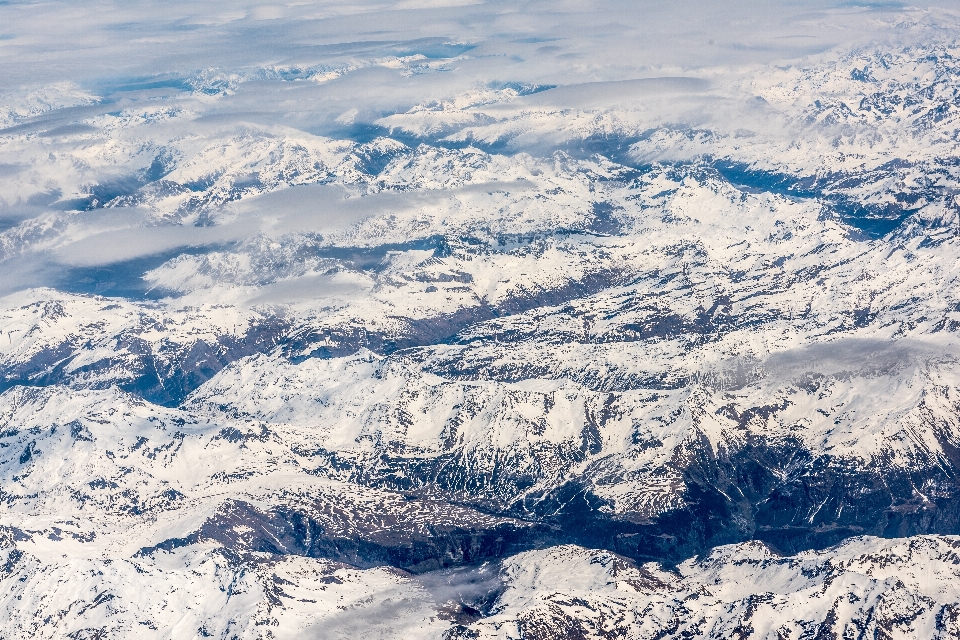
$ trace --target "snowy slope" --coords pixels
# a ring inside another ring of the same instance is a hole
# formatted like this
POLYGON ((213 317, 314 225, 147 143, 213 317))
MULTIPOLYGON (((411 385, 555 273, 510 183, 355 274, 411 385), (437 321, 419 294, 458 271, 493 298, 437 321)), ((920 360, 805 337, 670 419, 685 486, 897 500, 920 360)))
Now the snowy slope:
POLYGON ((949 638, 957 636, 957 540, 953 537, 924 536, 901 541, 857 537, 834 549, 781 558, 758 542, 718 548, 707 556, 686 562, 672 571, 651 563, 639 566, 608 552, 566 545, 509 557, 485 588, 496 587, 488 616, 457 599, 455 594, 474 593, 469 582, 459 584, 448 575, 416 578, 388 568, 359 570, 327 561, 294 556, 236 555, 206 544, 121 561, 50 559, 46 562, 7 543, 3 578, 6 631, 17 637, 95 637, 99 634, 165 638, 219 637, 416 638, 776 638, 830 637, 949 638))
POLYGON ((493 615, 471 627, 461 627, 453 637, 507 638, 606 637, 639 638, 791 638, 822 637, 949 638, 958 633, 956 607, 956 538, 919 537, 898 542, 859 537, 826 552, 808 552, 792 557, 777 557, 761 544, 753 543, 717 548, 711 554, 681 564, 674 573, 652 564, 637 567, 612 554, 568 546, 518 555, 504 564, 505 588, 493 615))
MULTIPOLYGON (((59 81, 0 95, 0 615, 0 637, 439 638, 946 638, 960 635, 956 568, 960 513, 960 235, 956 15, 903 8, 885 27, 888 43, 826 50, 774 64, 592 68, 584 61, 564 84, 548 73, 524 83, 483 76, 476 65, 508 58, 476 41, 344 44, 323 63, 288 59, 83 86, 59 81)), ((280 5, 250 9, 249 16, 283 15, 280 5)))

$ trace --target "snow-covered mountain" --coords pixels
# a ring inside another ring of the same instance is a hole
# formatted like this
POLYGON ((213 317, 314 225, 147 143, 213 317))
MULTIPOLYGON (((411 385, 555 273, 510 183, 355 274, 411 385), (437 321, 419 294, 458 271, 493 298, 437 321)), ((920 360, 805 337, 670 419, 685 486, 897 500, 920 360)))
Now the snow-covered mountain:
MULTIPOLYGON (((960 516, 960 238, 957 15, 948 9, 876 8, 803 13, 796 29, 871 28, 870 44, 820 47, 781 59, 619 67, 578 37, 502 36, 517 25, 465 38, 370 39, 364 25, 356 42, 286 50, 285 58, 238 59, 186 72, 178 62, 152 75, 14 84, 0 95, 0 599, 0 638, 293 638, 948 638, 960 635, 956 566, 960 516)), ((253 6, 241 17, 200 9, 159 33, 217 32, 223 44, 250 34, 223 25, 274 20, 302 40, 311 19, 349 31, 370 16, 346 3, 314 16, 301 7, 253 6)), ((491 8, 402 6, 392 12, 469 22, 491 8)), ((0 4, 16 29, 28 28, 24 7, 0 4)))

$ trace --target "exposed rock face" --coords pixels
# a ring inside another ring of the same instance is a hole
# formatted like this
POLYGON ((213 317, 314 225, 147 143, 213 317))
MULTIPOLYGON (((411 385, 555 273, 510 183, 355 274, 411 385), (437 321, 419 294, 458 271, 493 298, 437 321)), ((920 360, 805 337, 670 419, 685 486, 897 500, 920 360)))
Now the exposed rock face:
POLYGON ((794 556, 778 556, 758 542, 716 548, 711 554, 684 562, 671 571, 653 563, 639 566, 608 552, 567 545, 513 555, 496 570, 427 574, 418 578, 389 568, 358 569, 330 561, 289 554, 235 553, 209 542, 118 560, 71 558, 43 562, 7 542, 0 571, 7 632, 43 638, 124 635, 163 638, 178 634, 262 638, 264 626, 285 638, 307 633, 329 638, 363 637, 400 631, 419 637, 452 638, 728 638, 732 637, 789 638, 823 637, 954 638, 958 634, 957 593, 958 538, 922 536, 898 540, 856 537, 827 552, 807 552, 794 556))
POLYGON ((684 638, 831 638, 858 637, 912 638, 916 637, 949 638, 958 634, 955 587, 957 542, 956 538, 920 537, 901 542, 858 537, 829 552, 780 557, 758 542, 717 548, 711 554, 680 564, 675 572, 667 572, 655 565, 634 566, 615 555, 566 546, 514 556, 503 568, 505 588, 493 615, 472 625, 460 625, 447 632, 450 638, 684 638))
MULTIPOLYGON (((204 124, 243 84, 327 80, 319 71, 260 70, 228 79, 194 78, 168 103, 197 109, 103 111, 91 97, 50 88, 50 109, 94 109, 85 121, 47 130, 45 111, 2 110, 0 168, 26 177, 0 184, 0 198, 29 208, 30 216, 0 229, 0 267, 16 275, 46 255, 46 286, 7 288, 0 302, 0 625, 11 638, 201 637, 666 638, 944 638, 960 636, 956 565, 960 531, 960 221, 957 196, 958 50, 952 43, 835 55, 830 61, 764 70, 723 90, 737 109, 762 108, 777 126, 755 133, 716 122, 703 129, 651 120, 643 109, 570 107, 565 101, 584 88, 501 84, 381 117, 363 134, 323 137, 292 128, 204 124), (159 248, 142 254, 112 245, 129 236, 159 248)), ((662 79, 664 86, 628 80, 617 91, 706 91, 703 79, 662 79)), ((409 56, 369 64, 426 74, 409 56)))

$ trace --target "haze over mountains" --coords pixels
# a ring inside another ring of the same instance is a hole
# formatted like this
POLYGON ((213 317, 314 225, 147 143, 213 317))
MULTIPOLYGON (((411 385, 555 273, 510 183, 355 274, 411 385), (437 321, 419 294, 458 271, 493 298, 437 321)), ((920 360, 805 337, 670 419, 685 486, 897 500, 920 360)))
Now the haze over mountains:
POLYGON ((0 637, 7 638, 952 638, 960 634, 957 574, 960 525, 960 15, 954 6, 832 3, 327 3, 290 5, 0 2, 0 510, 0 637))

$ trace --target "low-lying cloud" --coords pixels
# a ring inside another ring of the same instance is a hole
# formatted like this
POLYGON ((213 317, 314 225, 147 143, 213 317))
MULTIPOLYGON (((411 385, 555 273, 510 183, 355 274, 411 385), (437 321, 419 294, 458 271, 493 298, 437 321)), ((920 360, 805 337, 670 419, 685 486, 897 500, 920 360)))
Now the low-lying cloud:
MULTIPOLYGON (((410 110, 444 108, 471 93, 504 86, 553 87, 483 107, 491 114, 536 109, 575 110, 631 109, 649 114, 646 121, 776 131, 780 122, 728 86, 761 66, 870 43, 898 47, 958 23, 960 15, 949 2, 925 2, 920 6, 839 0, 721 3, 692 0, 553 2, 457 1, 310 2, 297 4, 214 1, 203 3, 145 1, 134 5, 112 0, 101 2, 0 3, 0 77, 5 78, 0 98, 0 180, 17 186, 0 206, 0 233, 22 221, 57 210, 57 203, 42 201, 62 176, 77 174, 65 192, 144 170, 142 164, 124 168, 122 158, 106 162, 110 175, 92 176, 82 156, 94 142, 127 136, 108 129, 107 116, 160 108, 179 115, 172 122, 153 115, 134 135, 148 149, 174 137, 228 137, 249 126, 363 140, 385 132, 375 125, 410 110), (58 162, 47 176, 41 171, 52 158, 58 162)), ((165 226, 134 211, 72 215, 68 232, 7 263, 2 290, 37 284, 60 268, 105 265, 175 250, 231 244, 262 233, 272 237, 294 232, 334 233, 387 210, 449 195, 368 196, 346 199, 338 190, 309 184, 228 204, 211 227, 165 226)), ((509 151, 547 152, 577 132, 528 132, 522 124, 509 151)), ((502 132, 490 130, 465 139, 497 141, 502 132)))

